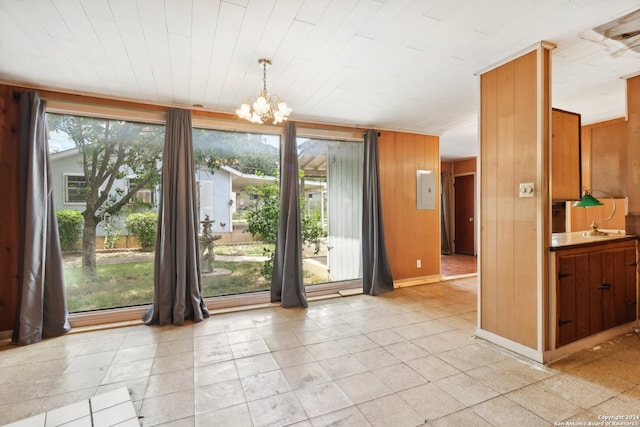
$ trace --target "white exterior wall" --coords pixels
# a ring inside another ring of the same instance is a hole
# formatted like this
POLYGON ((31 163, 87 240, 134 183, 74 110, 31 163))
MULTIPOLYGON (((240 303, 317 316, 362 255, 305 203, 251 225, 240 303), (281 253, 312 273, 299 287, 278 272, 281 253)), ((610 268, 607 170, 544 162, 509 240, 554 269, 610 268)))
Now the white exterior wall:
POLYGON ((327 158, 328 222, 328 245, 330 249, 328 253, 328 265, 332 281, 347 280, 362 277, 362 256, 361 241, 362 227, 361 223, 362 213, 363 145, 355 143, 347 144, 332 145, 329 149, 327 158))
POLYGON ((212 227, 212 232, 230 232, 233 230, 232 223, 232 206, 229 202, 233 199, 231 178, 229 173, 221 169, 212 173, 205 170, 197 170, 198 189, 200 197, 200 203, 198 208, 200 221, 204 220, 206 214, 210 219, 215 221, 212 227))

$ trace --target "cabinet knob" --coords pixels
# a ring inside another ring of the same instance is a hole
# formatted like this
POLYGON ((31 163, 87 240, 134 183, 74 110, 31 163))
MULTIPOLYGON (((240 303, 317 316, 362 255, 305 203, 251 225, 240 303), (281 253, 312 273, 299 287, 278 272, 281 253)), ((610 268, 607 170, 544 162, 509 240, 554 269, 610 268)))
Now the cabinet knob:
POLYGON ((600 288, 598 289, 607 290, 611 288, 611 284, 607 283, 604 283, 598 287, 600 288))
POLYGON ((560 326, 564 326, 562 325, 572 322, 572 320, 568 320, 561 319, 558 321, 558 325, 560 326))

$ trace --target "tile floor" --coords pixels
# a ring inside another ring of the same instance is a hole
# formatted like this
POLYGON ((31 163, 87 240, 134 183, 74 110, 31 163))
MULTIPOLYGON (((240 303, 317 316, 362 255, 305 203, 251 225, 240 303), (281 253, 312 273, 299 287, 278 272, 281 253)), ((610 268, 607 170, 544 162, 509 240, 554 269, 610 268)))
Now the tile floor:
POLYGON ((271 308, 215 315, 201 323, 177 327, 136 326, 85 333, 75 333, 22 348, 0 343, 0 425, 8 423, 127 387, 141 426, 343 426, 547 426, 564 421, 597 422, 603 416, 640 416, 640 339, 632 332, 546 367, 523 360, 473 336, 476 322, 476 278, 463 279, 401 289, 378 297, 361 295, 310 302, 308 310, 271 308))
POLYGON ((110 427, 140 427, 136 410, 132 403, 129 391, 125 386, 118 389, 97 395, 87 399, 29 417, 9 424, 9 427, 59 427, 63 426, 70 427, 110 427))

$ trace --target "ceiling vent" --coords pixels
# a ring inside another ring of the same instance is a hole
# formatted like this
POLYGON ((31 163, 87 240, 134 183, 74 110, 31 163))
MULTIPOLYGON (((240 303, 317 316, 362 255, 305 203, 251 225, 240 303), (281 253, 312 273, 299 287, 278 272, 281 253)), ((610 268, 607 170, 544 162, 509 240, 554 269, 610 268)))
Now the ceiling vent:
POLYGON ((595 28, 592 30, 607 39, 615 41, 624 45, 611 56, 620 56, 629 50, 640 53, 640 9, 625 15, 595 28))

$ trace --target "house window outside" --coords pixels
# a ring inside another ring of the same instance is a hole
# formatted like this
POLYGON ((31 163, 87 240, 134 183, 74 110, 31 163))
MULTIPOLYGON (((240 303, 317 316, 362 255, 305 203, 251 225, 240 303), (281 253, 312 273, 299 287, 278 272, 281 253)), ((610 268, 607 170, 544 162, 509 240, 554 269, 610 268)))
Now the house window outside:
POLYGON ((144 205, 142 206, 155 207, 155 189, 149 188, 138 188, 138 182, 136 178, 127 178, 127 184, 128 192, 135 192, 135 193, 130 202, 135 206, 144 205))
POLYGON ((84 175, 75 175, 66 174, 64 177, 64 202, 67 204, 82 204, 86 202, 86 197, 87 183, 86 179, 84 175))

